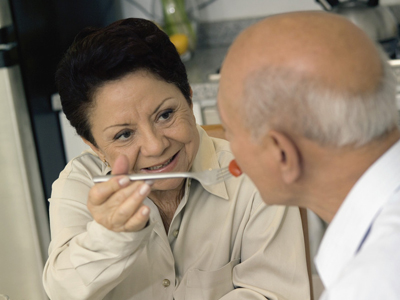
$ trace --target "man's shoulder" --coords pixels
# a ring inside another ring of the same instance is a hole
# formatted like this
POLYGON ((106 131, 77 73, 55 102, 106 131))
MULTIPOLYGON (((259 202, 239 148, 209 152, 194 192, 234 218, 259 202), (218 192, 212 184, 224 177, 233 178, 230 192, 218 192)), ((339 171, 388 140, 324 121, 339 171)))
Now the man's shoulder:
POLYGON ((333 297, 344 295, 346 292, 353 292, 360 299, 374 299, 378 298, 387 299, 397 299, 400 294, 400 286, 398 283, 400 276, 400 255, 398 254, 400 246, 400 191, 393 195, 378 214, 371 226, 367 237, 361 248, 343 270, 337 283, 328 294, 333 297))
MULTIPOLYGON (((379 247, 379 249, 384 242, 386 251, 397 250, 400 246, 400 186, 398 191, 392 194, 392 195, 379 212, 376 217, 371 226, 370 233, 363 246, 363 248, 372 248, 379 247)), ((400 263, 400 255, 397 256, 400 263)), ((385 249, 380 249, 380 251, 385 251, 385 249)), ((400 276, 400 270, 399 273, 400 276)))
POLYGON ((400 246, 400 210, 395 214, 383 214, 378 217, 371 228, 369 236, 359 251, 342 271, 336 282, 327 290, 326 297, 321 299, 363 299, 370 300, 379 298, 393 300, 398 298, 400 294, 400 285, 398 284, 400 276, 400 255, 397 253, 400 246))

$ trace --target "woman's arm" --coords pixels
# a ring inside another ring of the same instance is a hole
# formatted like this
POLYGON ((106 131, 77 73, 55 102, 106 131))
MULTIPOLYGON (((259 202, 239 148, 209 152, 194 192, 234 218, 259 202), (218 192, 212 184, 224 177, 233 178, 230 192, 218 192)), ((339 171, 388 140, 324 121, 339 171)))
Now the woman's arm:
MULTIPOLYGON (((151 225, 138 232, 116 232, 108 229, 93 219, 92 215, 88 208, 86 203, 88 196, 93 193, 94 188, 85 166, 76 161, 73 166, 67 166, 53 186, 52 198, 50 200, 50 220, 52 239, 49 249, 49 258, 44 269, 43 280, 46 291, 52 300, 63 299, 101 299, 127 276, 130 268, 140 254, 152 230, 151 225)), ((101 189, 93 194, 100 196, 101 189)), ((107 195, 107 185, 103 190, 107 195)), ((99 221, 103 221, 100 214, 99 221)), ((113 218, 102 218, 108 220, 113 218)))

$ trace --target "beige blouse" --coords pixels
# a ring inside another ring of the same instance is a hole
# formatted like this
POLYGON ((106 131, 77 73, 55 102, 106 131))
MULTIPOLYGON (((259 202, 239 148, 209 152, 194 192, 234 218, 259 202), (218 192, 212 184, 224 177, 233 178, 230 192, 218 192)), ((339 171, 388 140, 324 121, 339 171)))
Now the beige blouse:
MULTIPOLYGON (((67 299, 164 300, 259 299, 309 299, 310 295, 300 214, 298 207, 268 206, 264 204, 252 182, 244 175, 210 186, 203 186, 201 182, 187 180, 185 194, 175 214, 167 236, 157 207, 148 198, 144 203, 151 209, 149 226, 137 233, 118 233, 111 231, 94 221, 86 205, 88 192, 93 185, 92 176, 103 175, 110 171, 92 151, 87 151, 71 161, 62 172, 54 184, 50 204, 51 242, 49 248, 49 257, 44 270, 43 281, 47 293, 52 300, 67 299)), ((227 141, 211 138, 199 127, 201 143, 191 171, 220 168, 228 165, 233 158, 227 141)))

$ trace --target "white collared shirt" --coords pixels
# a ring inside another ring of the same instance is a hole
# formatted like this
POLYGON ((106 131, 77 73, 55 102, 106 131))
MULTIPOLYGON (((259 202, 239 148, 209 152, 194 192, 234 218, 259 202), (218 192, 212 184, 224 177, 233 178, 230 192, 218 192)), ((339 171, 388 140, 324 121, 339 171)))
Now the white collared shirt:
POLYGON ((321 300, 344 299, 364 300, 369 299, 400 299, 400 141, 398 141, 365 172, 352 189, 341 206, 328 228, 322 241, 316 260, 316 266, 325 287, 321 300))
MULTIPOLYGON (((150 207, 150 225, 137 233, 118 233, 108 230, 93 220, 86 206, 87 195, 92 185, 93 176, 106 174, 109 170, 94 153, 89 151, 71 161, 54 184, 50 205, 51 233, 52 239, 43 278, 45 289, 52 300, 96 299, 135 300, 197 300, 270 299, 304 300, 310 297, 301 220, 298 207, 268 206, 264 204, 253 184, 245 175, 211 186, 205 186, 194 180, 186 182, 185 194, 178 207, 167 235, 156 206, 147 198, 144 203, 150 207)), ((233 158, 227 141, 209 138, 199 126, 200 146, 191 171, 199 171, 227 166, 233 158)))

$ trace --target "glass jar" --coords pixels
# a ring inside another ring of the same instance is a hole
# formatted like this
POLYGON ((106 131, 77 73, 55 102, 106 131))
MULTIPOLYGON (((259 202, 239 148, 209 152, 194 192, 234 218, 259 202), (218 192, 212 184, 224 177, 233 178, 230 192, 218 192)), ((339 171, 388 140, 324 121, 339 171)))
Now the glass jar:
MULTIPOLYGON (((197 41, 196 26, 196 21, 194 18, 190 19, 186 10, 185 0, 161 0, 162 7, 164 19, 164 29, 166 33, 170 36, 177 34, 183 34, 187 36, 189 45, 189 51, 192 52, 195 50, 197 41)), ((197 9, 196 5, 192 3, 191 12, 197 9)), ((190 15, 194 15, 193 13, 190 15)))

